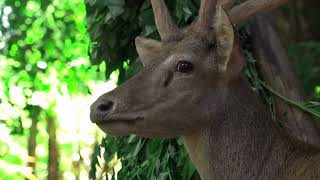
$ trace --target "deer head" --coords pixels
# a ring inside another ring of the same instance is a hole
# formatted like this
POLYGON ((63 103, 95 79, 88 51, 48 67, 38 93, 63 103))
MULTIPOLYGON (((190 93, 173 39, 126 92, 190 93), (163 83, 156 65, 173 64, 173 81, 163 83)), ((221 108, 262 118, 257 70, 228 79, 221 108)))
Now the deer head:
MULTIPOLYGON (((170 16, 163 0, 151 0, 157 26, 162 42, 140 37, 136 37, 136 47, 144 68, 135 76, 114 90, 101 96, 91 107, 91 120, 99 126, 104 132, 114 135, 122 135, 135 134, 145 137, 173 137, 186 135, 207 126, 215 125, 218 121, 220 115, 226 111, 225 107, 226 99, 230 90, 240 77, 243 62, 237 44, 233 26, 227 14, 220 4, 213 0, 202 0, 198 20, 183 30, 178 29, 170 16)), ((241 20, 246 19, 232 15, 231 19, 241 20)))

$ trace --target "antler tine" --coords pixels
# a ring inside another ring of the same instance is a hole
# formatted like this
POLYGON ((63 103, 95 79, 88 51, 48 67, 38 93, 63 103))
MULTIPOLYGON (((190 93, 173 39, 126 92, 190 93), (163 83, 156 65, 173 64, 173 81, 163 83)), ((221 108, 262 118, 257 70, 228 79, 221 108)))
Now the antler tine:
POLYGON ((166 5, 164 1, 165 0, 151 0, 152 7, 154 12, 155 20, 157 28, 162 40, 169 40, 172 35, 180 33, 179 32, 179 30, 175 23, 174 23, 166 5))
POLYGON ((213 17, 215 16, 216 7, 217 3, 218 0, 202 0, 199 12, 199 17, 197 24, 198 22, 198 27, 202 29, 209 29, 212 24, 213 17))
POLYGON ((238 25, 250 18, 250 17, 267 12, 277 8, 282 5, 288 2, 288 0, 258 0, 260 1, 254 0, 247 0, 247 1, 241 4, 234 7, 230 10, 229 15, 231 20, 234 25, 238 25))

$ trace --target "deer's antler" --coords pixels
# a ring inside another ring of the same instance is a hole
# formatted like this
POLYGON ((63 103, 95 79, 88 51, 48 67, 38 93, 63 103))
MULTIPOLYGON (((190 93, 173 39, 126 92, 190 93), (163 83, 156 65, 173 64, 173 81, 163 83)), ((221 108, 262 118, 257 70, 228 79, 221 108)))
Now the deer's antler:
POLYGON ((277 8, 282 5, 288 2, 288 0, 247 0, 247 1, 241 4, 234 7, 229 11, 229 15, 231 20, 234 25, 238 25, 250 18, 250 17, 267 12, 277 8))
MULTIPOLYGON (((238 25, 250 18, 250 17, 267 12, 277 8, 282 5, 288 2, 288 0, 249 0, 239 5, 235 6, 231 9, 232 4, 233 6, 233 0, 202 0, 199 12, 199 15, 197 23, 197 27, 201 30, 210 29, 211 25, 212 25, 212 21, 215 15, 216 9, 217 4, 220 3, 226 9, 230 9, 229 14, 231 20, 234 25, 238 25)), ((157 28, 162 40, 164 41, 168 40, 178 34, 180 34, 180 31, 176 24, 174 23, 166 6, 164 0, 151 0, 152 7, 154 12, 155 19, 157 28)))
POLYGON ((154 13, 156 25, 161 38, 164 41, 169 40, 172 36, 180 33, 179 29, 173 21, 172 17, 171 17, 164 0, 151 0, 151 2, 154 13))
POLYGON ((212 21, 214 16, 215 16, 217 1, 219 0, 202 0, 201 3, 197 24, 197 27, 201 29, 210 29, 211 25, 212 27, 212 21))

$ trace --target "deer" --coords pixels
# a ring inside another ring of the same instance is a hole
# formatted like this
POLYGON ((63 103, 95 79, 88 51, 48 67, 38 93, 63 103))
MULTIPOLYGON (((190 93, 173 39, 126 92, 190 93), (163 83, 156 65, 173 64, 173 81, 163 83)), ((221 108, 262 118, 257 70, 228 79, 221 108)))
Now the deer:
POLYGON ((90 120, 106 133, 116 136, 122 136, 133 134, 147 138, 157 137, 170 138, 181 137, 191 159, 200 175, 202 180, 217 180, 230 179, 249 180, 266 179, 299 180, 303 179, 310 180, 320 179, 320 152, 318 148, 306 144, 290 136, 284 132, 276 125, 260 100, 242 73, 244 62, 235 28, 250 17, 275 9, 286 2, 282 0, 249 0, 232 8, 228 12, 224 2, 213 0, 202 0, 200 6, 198 17, 191 25, 183 29, 179 29, 171 17, 164 0, 151 0, 152 7, 154 12, 157 29, 160 35, 161 41, 140 37, 135 38, 136 49, 144 67, 136 75, 113 90, 99 97, 90 107, 90 120))

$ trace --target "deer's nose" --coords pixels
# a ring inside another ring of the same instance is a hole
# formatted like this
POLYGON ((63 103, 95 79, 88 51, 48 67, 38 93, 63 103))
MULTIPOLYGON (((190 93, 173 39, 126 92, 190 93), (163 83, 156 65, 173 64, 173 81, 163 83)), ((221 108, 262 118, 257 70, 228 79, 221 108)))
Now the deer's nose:
POLYGON ((103 122, 105 117, 111 112, 114 105, 114 102, 109 100, 107 101, 102 101, 104 102, 97 101, 94 103, 92 105, 90 109, 90 118, 93 123, 99 123, 103 122))

